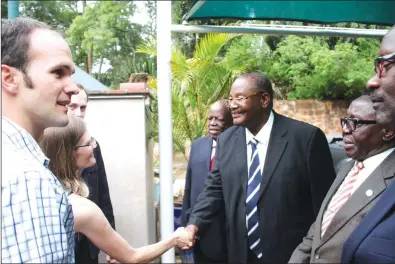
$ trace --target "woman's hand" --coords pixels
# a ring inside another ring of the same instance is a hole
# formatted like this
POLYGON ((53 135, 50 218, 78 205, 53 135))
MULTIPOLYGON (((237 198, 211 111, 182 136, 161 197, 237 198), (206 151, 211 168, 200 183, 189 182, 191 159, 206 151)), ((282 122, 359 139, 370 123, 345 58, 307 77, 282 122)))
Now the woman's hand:
POLYGON ((179 248, 187 247, 191 247, 192 246, 192 242, 190 240, 190 236, 188 230, 183 227, 179 227, 173 234, 172 237, 173 235, 174 246, 176 246, 179 248))
POLYGON ((106 254, 106 260, 108 264, 112 264, 119 263, 118 261, 114 259, 110 256, 106 254))

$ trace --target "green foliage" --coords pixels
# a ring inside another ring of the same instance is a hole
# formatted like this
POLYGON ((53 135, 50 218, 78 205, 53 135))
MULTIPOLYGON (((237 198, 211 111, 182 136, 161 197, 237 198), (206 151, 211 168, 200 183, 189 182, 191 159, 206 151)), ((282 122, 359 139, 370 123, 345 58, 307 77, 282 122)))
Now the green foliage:
MULTIPOLYGON (((80 58, 81 54, 86 54, 92 51, 93 65, 99 65, 99 72, 95 74, 98 80, 109 86, 114 88, 119 87, 119 83, 127 81, 131 72, 135 72, 137 68, 138 63, 143 63, 146 58, 135 54, 135 49, 142 41, 141 35, 143 28, 141 25, 130 22, 131 17, 135 11, 135 5, 133 2, 117 1, 99 1, 91 5, 87 5, 83 14, 76 17, 67 32, 68 39, 72 47, 73 55, 76 58, 80 58), (111 65, 111 69, 103 74, 101 70, 104 61, 108 61, 111 65)), ((86 60, 75 60, 76 64, 83 68, 86 64, 86 60)))
POLYGON ((264 36, 246 35, 239 38, 234 39, 226 53, 225 59, 230 67, 234 69, 244 70, 248 72, 256 71, 261 72, 266 72, 273 83, 276 97, 292 99, 333 99, 352 98, 362 93, 367 80, 372 74, 372 62, 377 53, 379 45, 379 40, 371 39, 353 39, 339 38, 334 42, 333 38, 315 37, 305 37, 289 36, 262 41, 264 36))
POLYGON ((266 68, 269 76, 276 86, 290 99, 311 99, 352 98, 363 92, 366 81, 372 73, 372 62, 379 46, 379 41, 370 39, 357 39, 355 43, 351 43, 338 41, 332 50, 328 44, 328 38, 314 37, 303 37, 289 36, 280 42, 273 54, 270 58, 266 60, 266 68))
MULTIPOLYGON (((231 68, 223 58, 217 56, 226 43, 233 39, 237 35, 229 34, 208 34, 200 40, 192 57, 188 58, 179 48, 175 47, 172 52, 172 103, 173 125, 173 135, 174 151, 179 151, 186 155, 185 142, 193 140, 206 134, 207 130, 207 111, 211 104, 223 97, 227 96, 232 83, 239 72, 231 68)), ((152 125, 155 131, 153 135, 157 136, 157 124, 158 120, 157 111, 157 82, 156 78, 151 77, 149 83, 155 99, 152 106, 153 117, 152 120, 152 125)), ((154 44, 141 46, 137 52, 156 56, 156 49, 154 44)))
POLYGON ((269 55, 270 51, 264 40, 264 36, 250 35, 243 35, 233 40, 226 54, 226 59, 228 64, 231 68, 243 70, 247 72, 258 72, 263 70, 264 60, 269 55))
POLYGON ((1 18, 8 18, 8 4, 7 0, 1 0, 1 18))
MULTIPOLYGON (((142 37, 143 33, 151 33, 155 30, 152 23, 150 31, 138 24, 130 22, 130 19, 133 15, 135 11, 135 6, 133 2, 120 1, 102 1, 90 2, 86 5, 83 13, 79 14, 77 10, 77 5, 78 1, 20 1, 20 15, 31 17, 48 24, 59 31, 65 34, 72 50, 74 63, 83 69, 87 70, 87 54, 91 52, 92 56, 92 66, 98 66, 99 72, 92 74, 96 79, 113 88, 119 88, 119 83, 127 81, 131 72, 146 71, 155 74, 155 64, 152 59, 135 53, 135 49, 142 41, 142 37), (110 69, 104 72, 101 67, 105 64, 110 64, 110 69)), ((2 17, 7 17, 7 2, 2 0, 2 17)), ((151 3, 154 7, 156 3, 151 3)))
POLYGON ((73 19, 78 15, 77 6, 77 1, 20 1, 20 5, 21 15, 34 18, 38 20, 46 23, 51 26, 55 29, 63 33, 69 28, 72 23, 73 19))

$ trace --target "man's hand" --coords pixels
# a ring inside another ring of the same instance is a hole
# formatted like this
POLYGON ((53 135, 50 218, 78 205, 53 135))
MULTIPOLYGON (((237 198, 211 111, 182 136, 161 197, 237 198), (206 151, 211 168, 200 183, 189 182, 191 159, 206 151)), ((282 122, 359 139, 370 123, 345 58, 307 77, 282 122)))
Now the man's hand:
POLYGON ((193 225, 187 225, 189 226, 185 227, 185 230, 187 230, 189 235, 189 241, 190 241, 189 245, 181 248, 183 250, 187 250, 191 249, 194 245, 195 244, 196 234, 198 230, 197 226, 193 225))
POLYGON ((192 242, 190 240, 190 236, 188 231, 183 227, 179 227, 173 234, 173 236, 175 240, 175 246, 177 246, 179 248, 187 247, 192 246, 192 242))
POLYGON ((120 263, 114 259, 110 256, 106 254, 106 259, 107 263, 111 264, 118 263, 120 263))

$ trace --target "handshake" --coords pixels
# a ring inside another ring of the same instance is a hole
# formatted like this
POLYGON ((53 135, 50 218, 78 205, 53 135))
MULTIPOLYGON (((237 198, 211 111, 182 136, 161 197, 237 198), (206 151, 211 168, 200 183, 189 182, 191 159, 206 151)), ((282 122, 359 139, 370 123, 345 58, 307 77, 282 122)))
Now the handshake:
POLYGON ((194 245, 195 244, 196 234, 198 230, 197 226, 192 225, 190 225, 186 227, 181 227, 176 230, 173 234, 173 238, 175 241, 175 246, 183 250, 187 250, 191 249, 194 245))

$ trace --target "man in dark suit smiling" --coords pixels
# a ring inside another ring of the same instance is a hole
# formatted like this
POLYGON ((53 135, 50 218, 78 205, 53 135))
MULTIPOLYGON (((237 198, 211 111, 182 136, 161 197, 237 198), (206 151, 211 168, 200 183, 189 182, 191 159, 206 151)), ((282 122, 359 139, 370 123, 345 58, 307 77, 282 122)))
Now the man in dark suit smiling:
POLYGON ((198 234, 205 232, 218 212, 225 211, 226 219, 228 263, 287 263, 292 251, 300 242, 317 215, 323 200, 335 177, 332 160, 327 141, 323 132, 316 127, 278 114, 273 111, 273 91, 271 83, 262 73, 249 73, 241 76, 233 83, 228 101, 235 126, 228 129, 217 138, 217 149, 213 170, 209 173, 204 189, 190 215, 187 228, 190 233, 191 240, 198 234))

